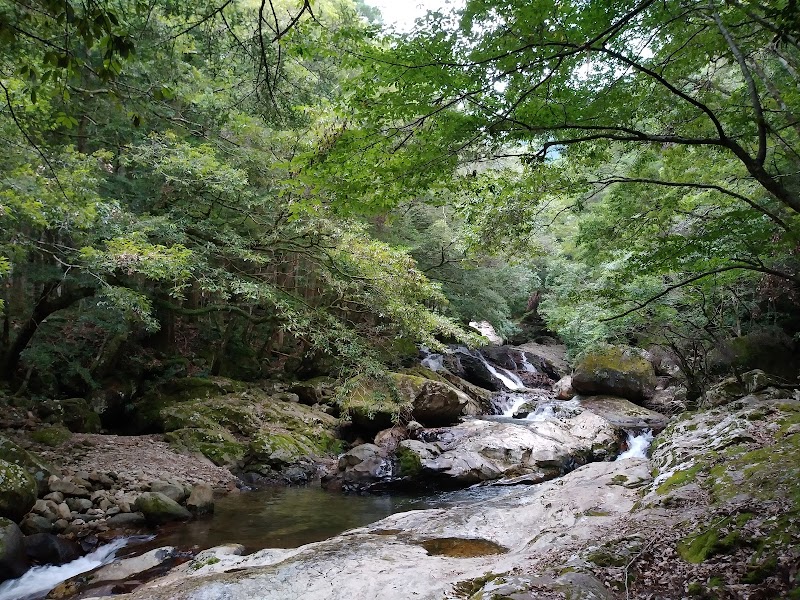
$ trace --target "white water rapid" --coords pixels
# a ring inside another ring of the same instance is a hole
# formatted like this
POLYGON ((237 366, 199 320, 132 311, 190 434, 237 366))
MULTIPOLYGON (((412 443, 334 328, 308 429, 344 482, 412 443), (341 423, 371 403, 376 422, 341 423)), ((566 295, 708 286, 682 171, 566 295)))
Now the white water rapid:
POLYGON ((493 365, 478 351, 472 352, 464 347, 459 347, 458 351, 469 355, 479 359, 491 374, 498 378, 504 385, 508 389, 514 391, 525 389, 525 385, 522 381, 516 374, 501 367, 493 365))
POLYGON ((627 432, 627 440, 628 450, 620 454, 616 460, 623 460, 629 458, 647 458, 647 452, 653 440, 653 434, 651 430, 647 430, 637 435, 633 432, 627 432))
POLYGON ((524 371, 534 374, 538 373, 537 369, 529 362, 525 353, 526 352, 520 352, 522 360, 521 363, 524 371))
POLYGON ((0 586, 0 600, 25 600, 32 597, 41 597, 62 582, 73 577, 109 563, 115 559, 116 552, 127 544, 130 538, 120 538, 108 544, 99 547, 89 554, 63 565, 50 565, 33 567, 18 579, 5 581, 0 586))

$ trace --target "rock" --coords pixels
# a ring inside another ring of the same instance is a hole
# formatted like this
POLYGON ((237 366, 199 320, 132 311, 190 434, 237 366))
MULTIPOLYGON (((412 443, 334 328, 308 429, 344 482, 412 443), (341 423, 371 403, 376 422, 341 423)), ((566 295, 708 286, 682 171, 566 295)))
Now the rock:
POLYGON ((150 491, 161 493, 176 502, 181 503, 185 500, 187 496, 186 492, 182 486, 177 484, 163 481, 153 481, 150 486, 150 491))
POLYGON ((601 417, 618 429, 639 431, 649 429, 656 433, 662 431, 669 421, 669 417, 635 404, 625 399, 612 396, 601 395, 599 396, 578 396, 577 399, 581 407, 601 417))
POLYGON ((55 476, 49 477, 48 486, 51 492, 59 492, 66 496, 90 498, 90 492, 87 488, 76 485, 74 482, 67 479, 61 479, 55 476))
POLYGON ((605 394, 624 398, 635 401, 641 401, 653 395, 657 384, 655 373, 651 364, 642 354, 642 350, 620 346, 606 346, 586 354, 578 363, 572 376, 572 387, 577 393, 586 395, 605 394))
POLYGON ((556 398, 560 400, 568 400, 575 396, 575 391, 572 386, 572 376, 564 376, 555 383, 552 388, 556 398))
POLYGON ((214 513, 214 499, 213 490, 209 485, 203 484, 198 484, 193 487, 186 504, 187 509, 194 514, 199 516, 214 513))
POLYGON ((88 402, 82 398, 70 398, 60 401, 63 416, 61 420, 64 424, 71 432, 87 433, 95 433, 100 431, 101 427, 100 415, 93 411, 88 402))
POLYGON ((492 325, 492 324, 487 321, 470 321, 469 326, 477 331, 489 341, 492 345, 502 345, 504 340, 496 331, 492 325))
MULTIPOLYGON (((409 431, 406 427, 396 426, 391 428, 380 431, 375 437, 374 444, 388 452, 393 452, 401 441, 409 437, 409 431)), ((416 421, 412 421, 412 423, 416 423, 416 421)))
POLYGON ((91 508, 92 508, 93 504, 91 500, 84 498, 71 497, 67 498, 65 502, 71 511, 82 512, 86 511, 91 508))
POLYGON ((0 460, 0 517, 6 517, 15 520, 21 519, 34 505, 36 501, 38 488, 35 480, 23 466, 0 460))
POLYGON ((0 460, 22 467, 36 482, 39 493, 45 493, 47 480, 52 474, 52 467, 35 454, 21 448, 6 438, 0 436, 0 460))
POLYGON ((525 600, 539 598, 567 598, 571 600, 614 600, 614 596, 606 589, 602 581, 590 574, 575 572, 568 572, 558 577, 541 576, 525 577, 500 577, 490 578, 473 597, 488 598, 511 598, 525 600))
POLYGON ((52 492, 43 496, 44 500, 50 500, 58 504, 64 501, 64 494, 60 492, 52 492))
POLYGON ((137 511, 141 512, 149 524, 159 524, 174 521, 183 521, 191 519, 191 513, 186 509, 173 500, 158 492, 145 492, 137 498, 134 505, 137 511))
POLYGON ((144 526, 146 523, 146 519, 142 513, 123 512, 112 516, 107 519, 108 526, 115 529, 135 529, 144 526))
POLYGON ((130 578, 133 576, 158 566, 175 556, 177 552, 176 548, 169 546, 152 550, 136 557, 119 559, 99 569, 92 574, 91 579, 92 584, 108 581, 122 581, 130 578))
POLYGON ((327 377, 318 377, 313 379, 297 383, 290 387, 289 391, 297 395, 299 402, 309 406, 317 404, 328 404, 332 402, 335 395, 335 381, 327 377))
POLYGON ((28 568, 28 561, 25 551, 22 532, 16 524, 7 518, 0 518, 0 581, 21 576, 28 568))
POLYGON ((65 539, 51 533, 38 533, 24 537, 24 547, 28 557, 35 562, 42 564, 52 564, 59 565, 70 562, 78 558, 81 554, 80 547, 74 541, 65 539))
POLYGON ((29 514, 20 522, 20 528, 23 533, 27 535, 42 533, 52 533, 53 527, 52 521, 39 515, 29 514))
MULTIPOLYGON (((469 421, 451 428, 426 430, 422 436, 425 443, 412 440, 401 442, 400 447, 416 456, 419 464, 418 474, 426 478, 449 480, 463 485, 530 474, 537 482, 552 479, 589 460, 607 459, 615 454, 617 447, 617 435, 615 430, 606 420, 586 410, 565 420, 541 420, 528 426, 479 420, 469 421)), ((404 462, 411 463, 407 456, 404 462)))
POLYGON ((446 365, 449 370, 458 376, 473 384, 492 391, 500 391, 507 390, 507 388, 501 379, 492 371, 492 367, 488 366, 485 358, 477 351, 471 351, 465 348, 458 348, 454 354, 446 357, 446 365))
POLYGON ((713 407, 723 405, 749 394, 762 390, 779 381, 760 370, 752 370, 742 375, 740 380, 734 377, 729 377, 710 387, 704 397, 704 405, 713 407))
POLYGON ((371 434, 392 427, 398 414, 410 410, 413 418, 427 425, 443 425, 456 422, 470 402, 470 397, 446 382, 402 373, 390 373, 391 384, 378 381, 360 376, 350 383, 352 390, 345 400, 344 407, 356 427, 371 434))
POLYGON ((66 503, 67 502, 63 502, 57 506, 56 511, 56 516, 61 519, 70 520, 72 511, 66 503))
POLYGON ((345 482, 356 483, 380 481, 392 475, 392 466, 390 461, 386 458, 382 449, 373 444, 362 444, 350 450, 339 458, 338 467, 345 482))
POLYGON ((35 503, 30 512, 43 517, 47 518, 49 520, 55 520, 56 516, 55 511, 56 506, 53 506, 54 502, 49 505, 47 501, 40 499, 38 499, 35 503))
POLYGON ((688 404, 688 391, 686 387, 679 385, 677 386, 671 386, 657 390, 654 396, 641 404, 647 408, 666 415, 671 415, 680 413, 687 409, 688 404))

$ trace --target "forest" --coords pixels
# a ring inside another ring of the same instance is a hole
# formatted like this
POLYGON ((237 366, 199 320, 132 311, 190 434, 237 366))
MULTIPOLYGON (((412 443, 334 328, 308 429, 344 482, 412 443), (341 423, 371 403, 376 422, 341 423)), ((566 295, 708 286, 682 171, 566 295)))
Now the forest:
MULTIPOLYGON (((476 0, 436 4, 407 31, 394 30, 368 0, 0 0, 0 232, 0 402, 4 443, 48 465, 27 470, 40 484, 28 501, 0 486, 0 525, 77 541, 125 527, 90 528, 89 510, 150 515, 130 493, 167 494, 155 484, 187 486, 178 504, 192 503, 191 486, 209 484, 218 500, 235 476, 249 485, 308 483, 320 472, 329 490, 368 492, 449 488, 525 476, 532 489, 624 456, 645 429, 660 437, 637 459, 652 496, 673 509, 690 504, 683 484, 702 491, 708 509, 660 545, 684 559, 669 583, 647 570, 668 559, 642 542, 584 572, 615 598, 775 598, 799 595, 797 453, 800 421, 800 9, 795 0, 476 0), (576 454, 576 429, 549 435, 572 453, 558 466, 528 462, 539 441, 515 459, 509 432, 499 435, 509 466, 453 471, 473 450, 491 462, 489 451, 460 448, 445 466, 446 442, 418 431, 452 426, 490 446, 484 413, 534 421, 548 410, 568 424, 579 418, 550 403, 575 397, 613 424, 613 451, 597 440, 576 454), (139 472, 136 484, 105 483, 104 463, 81 462, 66 449, 154 435, 179 456, 198 456, 226 473, 183 477, 139 472), (621 425, 591 402, 620 397, 637 425, 621 425), (54 523, 69 499, 62 526, 34 525, 27 510, 54 523), (766 499, 759 490, 777 471, 782 484, 766 499), (754 488, 746 500, 725 491, 730 482, 754 488), (696 448, 695 463, 681 453, 681 434, 696 448), (86 496, 53 485, 70 479, 86 496), (755 520, 757 498, 772 524, 755 520), (4 508, 36 500, 41 510, 4 508), (487 325, 502 340, 494 346, 484 337, 487 325)), ((534 581, 490 596, 488 568, 460 578, 450 597, 430 582, 431 598, 504 598, 542 586, 589 588, 595 583, 534 581)), ((26 571, 0 546, 0 581, 26 571)), ((356 587, 341 586, 342 598, 400 598, 356 587)), ((306 589, 277 588, 269 598, 301 598, 306 589)), ((129 587, 135 598, 185 597, 129 587)), ((497 552, 470 548, 448 556, 483 556, 497 552)), ((335 598, 309 585, 307 598, 335 598)), ((54 562, 32 554, 24 566, 54 562)), ((4 464, 20 464, 1 450, 0 475, 4 464)))

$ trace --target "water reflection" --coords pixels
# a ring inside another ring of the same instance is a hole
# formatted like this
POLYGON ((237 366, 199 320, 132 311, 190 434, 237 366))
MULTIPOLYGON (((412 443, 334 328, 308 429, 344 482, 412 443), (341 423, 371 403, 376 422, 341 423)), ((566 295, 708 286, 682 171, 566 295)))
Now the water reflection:
POLYGON ((419 509, 448 507, 498 496, 510 492, 507 488, 486 487, 432 494, 424 496, 392 495, 355 496, 331 493, 314 486, 275 488, 232 495, 218 500, 214 518, 168 527, 147 546, 154 547, 171 545, 186 549, 194 547, 202 549, 226 543, 238 543, 244 545, 247 553, 266 548, 290 548, 329 538, 346 530, 366 525, 398 512, 419 509))

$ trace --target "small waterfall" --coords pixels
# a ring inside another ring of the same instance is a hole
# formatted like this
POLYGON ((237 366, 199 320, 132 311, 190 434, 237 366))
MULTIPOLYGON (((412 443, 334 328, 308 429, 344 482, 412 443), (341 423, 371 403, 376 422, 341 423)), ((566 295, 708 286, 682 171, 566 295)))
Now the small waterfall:
POLYGON ((521 358, 521 363, 524 371, 528 373, 535 374, 539 371, 529 362, 525 352, 520 352, 521 358))
POLYGON ((457 351, 477 358, 482 362, 489 372, 500 380, 507 389, 514 391, 525 389, 525 385, 522 381, 516 374, 501 367, 493 365, 478 351, 471 351, 465 347, 459 347, 457 351))
POLYGON ((628 449, 619 455, 616 460, 623 460, 629 458, 647 458, 647 452, 653 440, 653 433, 650 429, 638 434, 630 431, 626 432, 628 449))
POLYGON ((534 399, 532 395, 525 393, 515 393, 499 393, 493 397, 493 403, 499 414, 505 417, 513 417, 514 413, 524 404, 534 399))
POLYGON ((420 361, 420 365, 435 372, 441 370, 443 367, 443 362, 444 358, 442 354, 437 354, 429 353, 420 361))
POLYGON ((116 552, 127 544, 130 538, 119 538, 74 561, 59 566, 51 565, 33 567, 18 579, 5 581, 0 586, 0 600, 25 600, 26 598, 42 596, 61 583, 66 580, 112 562, 115 558, 116 552))

